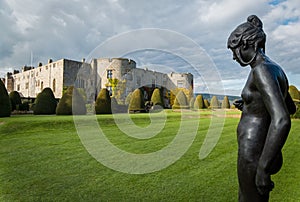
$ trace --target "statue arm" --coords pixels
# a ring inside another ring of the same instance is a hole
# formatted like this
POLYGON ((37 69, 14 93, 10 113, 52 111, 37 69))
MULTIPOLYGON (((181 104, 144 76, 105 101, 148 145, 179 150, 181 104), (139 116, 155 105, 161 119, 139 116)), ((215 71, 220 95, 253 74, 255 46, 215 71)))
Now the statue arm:
POLYGON ((270 116, 271 120, 269 127, 268 134, 267 133, 265 144, 258 163, 256 178, 256 184, 258 189, 261 194, 271 191, 274 185, 270 178, 270 169, 273 161, 281 151, 282 148, 287 138, 291 125, 290 116, 289 111, 286 105, 284 96, 283 96, 277 77, 270 67, 261 65, 254 69, 254 78, 257 88, 261 94, 265 105, 270 116))
POLYGON ((289 93, 288 92, 285 100, 285 102, 286 104, 289 112, 291 115, 295 113, 296 113, 296 107, 293 100, 292 99, 289 93))

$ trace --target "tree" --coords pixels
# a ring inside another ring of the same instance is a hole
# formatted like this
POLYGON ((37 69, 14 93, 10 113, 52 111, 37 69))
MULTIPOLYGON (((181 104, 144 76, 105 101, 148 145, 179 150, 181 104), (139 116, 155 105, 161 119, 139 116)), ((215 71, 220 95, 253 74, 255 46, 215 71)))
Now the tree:
POLYGON ((155 89, 154 90, 151 97, 151 101, 153 104, 153 106, 158 105, 162 107, 164 106, 162 97, 160 89, 157 88, 155 89))
POLYGON ((17 91, 12 91, 9 95, 10 100, 11 104, 12 111, 16 110, 18 105, 18 108, 22 103, 20 95, 17 91))
POLYGON ((291 96, 294 101, 298 101, 299 103, 300 99, 300 95, 299 91, 295 86, 291 85, 290 87, 289 85, 289 92, 291 96))
POLYGON ((146 110, 145 109, 145 105, 142 92, 141 89, 137 89, 132 93, 128 109, 129 112, 142 111, 146 110))
POLYGON ((210 108, 211 107, 213 109, 215 109, 220 108, 220 104, 216 96, 213 96, 211 100, 210 108))
POLYGON ((197 95, 194 105, 194 109, 201 109, 205 108, 203 97, 202 95, 197 95))
POLYGON ((222 102, 222 108, 225 109, 230 109, 230 105, 229 101, 228 96, 224 96, 224 98, 222 102))
POLYGON ((5 87, 4 83, 0 80, 0 117, 9 117, 11 114, 11 105, 9 96, 6 88, 5 87))
POLYGON ((48 114, 55 114, 57 103, 57 102, 51 89, 52 88, 44 88, 41 93, 38 94, 34 104, 34 108, 33 111, 35 115, 48 114))
POLYGON ((81 92, 76 88, 72 86, 71 86, 67 88, 67 89, 60 100, 57 106, 56 110, 56 114, 59 115, 85 115, 87 110, 86 109, 85 101, 83 95, 82 97, 82 92, 81 92))
POLYGON ((189 109, 189 106, 186 95, 185 94, 181 89, 177 94, 175 98, 174 103, 172 107, 172 109, 189 109))
POLYGON ((109 92, 106 88, 102 88, 104 89, 101 89, 97 97, 95 105, 95 110, 96 114, 110 114, 112 113, 111 106, 111 99, 109 93, 109 92))

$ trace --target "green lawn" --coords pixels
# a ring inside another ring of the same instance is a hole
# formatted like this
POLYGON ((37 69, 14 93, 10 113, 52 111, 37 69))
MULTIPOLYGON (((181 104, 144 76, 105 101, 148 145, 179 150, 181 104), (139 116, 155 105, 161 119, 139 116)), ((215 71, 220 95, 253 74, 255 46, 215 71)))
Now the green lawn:
MULTIPOLYGON (((188 150, 178 161, 166 168, 152 173, 144 174, 127 174, 106 167, 93 158, 87 151, 81 142, 75 128, 72 116, 44 116, 22 115, 0 119, 0 201, 206 201, 237 201, 237 185, 236 166, 237 148, 235 131, 239 120, 238 118, 226 118, 222 134, 216 146, 206 159, 199 160, 199 152, 211 120, 207 111, 202 113, 196 137, 188 150)), ((112 115, 98 115, 97 119, 101 128, 109 140, 120 149, 133 153, 144 154, 165 148, 174 138, 180 126, 181 114, 168 112, 165 126, 157 136, 147 139, 137 139, 126 135, 117 128, 112 115)), ((275 188, 271 195, 270 201, 300 201, 300 188, 300 120, 293 120, 291 133, 284 148, 284 164, 282 170, 272 178, 275 183, 275 188)), ((130 116, 134 123, 147 130, 150 120, 148 114, 135 114, 130 116)), ((190 111, 185 121, 192 124, 196 118, 195 113, 190 111)), ((85 116, 81 116, 82 121, 89 120, 85 116)), ((87 134, 91 131, 87 128, 87 134)))

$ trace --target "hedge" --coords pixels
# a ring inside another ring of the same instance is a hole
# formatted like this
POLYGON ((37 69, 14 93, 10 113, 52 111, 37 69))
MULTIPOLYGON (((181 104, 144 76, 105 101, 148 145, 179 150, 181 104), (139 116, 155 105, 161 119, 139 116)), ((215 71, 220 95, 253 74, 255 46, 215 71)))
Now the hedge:
POLYGON ((112 113, 111 106, 111 99, 109 93, 109 91, 105 88, 106 89, 101 89, 97 97, 95 105, 95 110, 96 114, 110 114, 112 113))
POLYGON ((71 86, 67 88, 67 89, 60 100, 57 106, 56 110, 56 114, 59 115, 85 115, 87 111, 86 106, 86 105, 83 95, 82 97, 82 92, 80 93, 76 87, 71 86))
POLYGON ((140 112, 145 110, 145 105, 142 92, 140 89, 137 89, 132 93, 130 101, 128 108, 128 111, 131 112, 133 112, 140 111, 140 112))
POLYGON ((11 114, 11 104, 9 96, 6 88, 3 82, 0 79, 0 117, 9 117, 11 114))
POLYGON ((51 89, 52 88, 44 88, 42 92, 38 94, 36 99, 34 105, 33 111, 35 115, 50 114, 55 114, 57 103, 57 102, 51 89))
POLYGON ((186 95, 185 94, 181 89, 177 94, 175 98, 174 103, 172 107, 172 109, 189 109, 189 106, 186 95))
POLYGON ((16 110, 18 105, 18 109, 19 107, 22 103, 20 95, 17 91, 12 91, 9 95, 10 100, 11 104, 12 111, 16 110))

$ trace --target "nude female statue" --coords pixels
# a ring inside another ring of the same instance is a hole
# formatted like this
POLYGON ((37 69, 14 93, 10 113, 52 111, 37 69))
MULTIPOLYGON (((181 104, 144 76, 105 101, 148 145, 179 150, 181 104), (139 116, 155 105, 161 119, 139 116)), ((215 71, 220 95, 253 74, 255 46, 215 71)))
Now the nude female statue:
POLYGON ((238 108, 242 110, 242 115, 237 129, 238 149, 238 161, 239 199, 240 202, 248 201, 252 202, 269 201, 269 192, 273 189, 274 184, 271 180, 271 175, 277 173, 280 169, 282 165, 282 155, 281 150, 286 140, 291 127, 290 114, 295 113, 296 109, 294 104, 288 92, 289 84, 286 76, 281 67, 265 55, 265 48, 266 36, 263 30, 263 24, 257 16, 253 15, 248 17, 246 22, 238 26, 229 36, 227 46, 233 53, 233 58, 242 66, 250 65, 251 69, 246 83, 242 91, 242 100, 235 103, 238 108))

